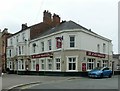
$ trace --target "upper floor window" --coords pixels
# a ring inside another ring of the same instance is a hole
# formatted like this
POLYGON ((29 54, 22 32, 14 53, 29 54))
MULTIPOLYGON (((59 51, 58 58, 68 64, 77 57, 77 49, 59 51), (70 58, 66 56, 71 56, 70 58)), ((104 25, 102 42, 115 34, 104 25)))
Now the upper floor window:
POLYGON ((44 42, 41 42, 41 50, 44 51, 44 42))
POLYGON ((22 54, 24 54, 24 46, 22 46, 22 54))
POLYGON ((75 47, 75 36, 70 36, 70 47, 75 47))
POLYGON ((21 47, 19 45, 19 54, 21 54, 21 47))
POLYGON ((97 47, 97 51, 100 52, 100 44, 98 44, 97 47))
POLYGON ((9 50, 9 55, 11 58, 11 50, 9 50))
POLYGON ((22 33, 22 38, 24 42, 25 39, 25 33, 22 33))
POLYGON ((36 43, 33 43, 33 53, 37 52, 36 51, 36 43))
POLYGON ((17 34, 16 38, 16 42, 20 41, 19 40, 19 36, 17 34))
POLYGON ((104 42, 103 44, 103 53, 107 52, 106 51, 106 46, 104 42))
POLYGON ((13 42, 12 37, 10 40, 10 43, 12 46, 13 42))
POLYGON ((51 44, 51 40, 52 39, 48 40, 48 50, 51 50, 52 45, 51 44))

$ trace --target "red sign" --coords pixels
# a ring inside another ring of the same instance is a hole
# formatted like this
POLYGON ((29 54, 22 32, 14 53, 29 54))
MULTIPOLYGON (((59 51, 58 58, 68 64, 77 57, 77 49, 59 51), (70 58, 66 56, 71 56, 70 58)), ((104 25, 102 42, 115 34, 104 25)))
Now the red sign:
POLYGON ((82 63, 82 71, 86 71, 86 63, 82 63))
POLYGON ((62 48, 62 42, 63 38, 61 37, 56 37, 56 47, 58 48, 62 48))
POLYGON ((32 58, 41 58, 45 57, 49 57, 53 54, 50 52, 46 53, 44 53, 33 55, 32 54, 32 58))
POLYGON ((86 54, 87 56, 91 56, 96 57, 105 58, 105 54, 98 53, 87 51, 86 54))

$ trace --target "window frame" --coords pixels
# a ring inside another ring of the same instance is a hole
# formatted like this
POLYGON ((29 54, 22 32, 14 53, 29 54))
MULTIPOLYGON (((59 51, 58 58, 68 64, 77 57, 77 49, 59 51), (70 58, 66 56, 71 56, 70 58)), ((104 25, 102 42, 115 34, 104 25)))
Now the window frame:
POLYGON ((87 71, 89 71, 95 68, 94 64, 95 66, 95 58, 88 58, 87 61, 87 71), (89 67, 89 65, 90 65, 90 66, 89 67))
POLYGON ((69 42, 70 42, 69 46, 70 48, 74 48, 75 46, 75 35, 69 35, 69 42), (73 40, 71 42, 71 38, 73 37, 73 40), (73 44, 73 46, 70 45, 73 44))
POLYGON ((78 63, 78 56, 67 56, 67 70, 66 71, 70 72, 74 72, 78 71, 77 65, 78 65, 77 61, 78 63), (72 69, 71 71, 69 68, 69 63, 75 63, 75 70, 72 69), (69 58, 75 58, 75 62, 69 62, 69 58))
POLYGON ((50 38, 48 41, 48 50, 52 50, 52 40, 50 38))
POLYGON ((55 59, 55 70, 57 71, 61 71, 61 59, 62 58, 58 57, 56 58, 55 59), (57 62, 58 60, 56 59, 59 59, 59 62, 57 62), (56 66, 59 64, 59 67, 56 66), (59 69, 58 70, 58 68, 59 68, 59 69))

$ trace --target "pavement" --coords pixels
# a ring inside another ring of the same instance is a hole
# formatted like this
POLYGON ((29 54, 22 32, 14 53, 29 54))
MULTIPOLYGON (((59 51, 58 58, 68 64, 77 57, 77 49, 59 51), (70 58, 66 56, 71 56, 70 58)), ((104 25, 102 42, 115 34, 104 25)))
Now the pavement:
POLYGON ((65 77, 61 76, 63 77, 59 76, 42 76, 28 75, 24 75, 10 74, 4 74, 2 77, 2 89, 10 89, 21 86, 29 84, 27 85, 31 84, 38 83, 48 82, 55 81, 67 80, 70 79, 81 78, 79 77, 66 77, 68 76, 65 77))

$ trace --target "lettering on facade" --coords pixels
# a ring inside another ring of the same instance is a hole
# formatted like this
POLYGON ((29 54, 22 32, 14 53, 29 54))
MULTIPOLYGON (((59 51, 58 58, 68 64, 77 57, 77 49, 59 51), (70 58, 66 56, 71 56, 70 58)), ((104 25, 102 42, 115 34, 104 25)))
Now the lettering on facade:
POLYGON ((53 54, 50 52, 46 53, 44 53, 33 55, 32 54, 32 58, 40 58, 49 57, 53 54))
POLYGON ((96 57, 105 58, 105 54, 98 53, 87 51, 86 54, 87 56, 91 56, 96 57))

